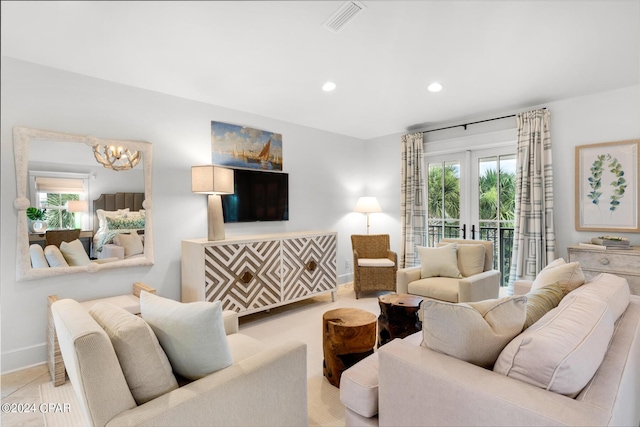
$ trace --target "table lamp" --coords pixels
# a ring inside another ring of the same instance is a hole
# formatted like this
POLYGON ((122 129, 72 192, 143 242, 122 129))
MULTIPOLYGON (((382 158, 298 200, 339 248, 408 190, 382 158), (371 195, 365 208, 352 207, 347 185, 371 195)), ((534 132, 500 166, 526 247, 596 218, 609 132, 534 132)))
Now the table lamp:
POLYGON ((369 213, 377 213, 382 212, 379 204, 376 197, 360 197, 357 202, 354 208, 354 212, 360 212, 366 214, 367 226, 367 236, 369 233, 369 213))
POLYGON ((221 195, 230 194, 234 194, 234 173, 232 169, 223 168, 211 165, 192 166, 192 193, 208 194, 208 241, 225 240, 224 223, 222 209, 221 195))

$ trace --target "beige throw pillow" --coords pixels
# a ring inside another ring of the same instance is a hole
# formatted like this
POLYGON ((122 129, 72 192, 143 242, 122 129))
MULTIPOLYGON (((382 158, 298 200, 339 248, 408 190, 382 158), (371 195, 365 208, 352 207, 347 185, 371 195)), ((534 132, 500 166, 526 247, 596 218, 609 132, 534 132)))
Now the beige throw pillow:
POLYGON ((137 404, 140 405, 177 388, 178 384, 173 374, 171 366, 167 357, 150 327, 143 319, 117 306, 104 302, 98 302, 88 312, 105 331, 111 340, 130 390, 137 404))
POLYGON ((457 252, 457 243, 452 243, 444 246, 434 248, 432 247, 417 247, 418 252, 421 264, 421 279, 433 277, 442 277, 461 278, 460 270, 458 269, 457 252))
POLYGON ((458 267, 462 276, 463 277, 467 277, 481 273, 484 271, 485 257, 485 246, 481 244, 460 244, 457 248, 457 253, 458 267))
POLYGON ((124 257, 127 258, 134 255, 142 254, 144 250, 143 244, 139 234, 135 231, 128 234, 119 234, 114 237, 114 243, 119 246, 123 247, 124 251, 124 257))
POLYGON ((549 311, 558 306, 563 297, 563 286, 559 283, 554 283, 538 289, 531 291, 527 294, 527 303, 526 320, 522 330, 524 330, 532 325, 545 315, 549 311))
POLYGON ((182 303, 142 291, 140 297, 140 302, 142 318, 149 323, 166 353, 175 372, 184 377, 191 380, 196 380, 216 371, 231 365, 233 361, 232 356, 225 333, 220 301, 212 302, 204 302, 182 303))
POLYGON ((60 246, 60 251, 65 259, 69 266, 83 266, 88 265, 91 261, 80 240, 76 239, 71 242, 62 242, 60 246))
POLYGON ((563 287, 563 291, 565 295, 584 284, 585 278, 580 266, 578 262, 565 263, 563 259, 558 259, 540 271, 532 285, 531 290, 534 290, 555 283, 560 283, 563 287))
POLYGON ((456 304, 426 299, 423 305, 423 346, 428 348, 486 368, 491 368, 502 350, 515 336, 521 332, 526 316, 526 296, 500 298, 472 303, 460 303, 456 304))
POLYGON ((591 296, 578 296, 571 294, 563 299, 561 304, 511 341, 503 350, 495 364, 494 371, 499 373, 560 394, 575 397, 591 379, 602 362, 614 330, 614 322, 612 313, 605 302, 591 296))

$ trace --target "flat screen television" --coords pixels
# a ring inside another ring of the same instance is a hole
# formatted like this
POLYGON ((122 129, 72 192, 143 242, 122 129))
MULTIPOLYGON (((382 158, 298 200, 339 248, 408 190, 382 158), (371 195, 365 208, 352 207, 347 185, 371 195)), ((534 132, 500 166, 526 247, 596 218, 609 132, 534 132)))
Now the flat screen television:
POLYGON ((224 223, 271 221, 288 221, 288 173, 261 171, 242 169, 234 169, 234 194, 222 196, 224 223))

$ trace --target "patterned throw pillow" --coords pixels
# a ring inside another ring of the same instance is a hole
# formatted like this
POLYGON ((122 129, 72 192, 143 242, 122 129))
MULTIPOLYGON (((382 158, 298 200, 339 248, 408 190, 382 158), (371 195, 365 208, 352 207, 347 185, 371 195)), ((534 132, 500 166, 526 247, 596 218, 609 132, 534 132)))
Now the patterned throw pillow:
POLYGON ((564 295, 563 289, 564 287, 561 283, 557 282, 531 291, 527 294, 527 303, 526 320, 522 329, 525 330, 536 322, 552 309, 558 306, 564 295))
POLYGON ((123 217, 111 218, 107 217, 106 220, 109 230, 136 230, 145 228, 145 218, 142 216, 138 216, 132 217, 126 216, 128 217, 123 217))

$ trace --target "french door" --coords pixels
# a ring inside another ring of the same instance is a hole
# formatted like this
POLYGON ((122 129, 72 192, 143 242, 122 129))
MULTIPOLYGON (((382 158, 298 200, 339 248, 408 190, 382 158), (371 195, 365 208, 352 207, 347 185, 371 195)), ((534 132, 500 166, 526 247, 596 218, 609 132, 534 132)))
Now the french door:
POLYGON ((494 245, 494 267, 503 273, 502 285, 507 286, 513 240, 516 164, 515 147, 503 147, 425 156, 427 174, 428 238, 429 246, 434 246, 443 238, 461 238, 493 241, 494 245))

